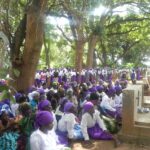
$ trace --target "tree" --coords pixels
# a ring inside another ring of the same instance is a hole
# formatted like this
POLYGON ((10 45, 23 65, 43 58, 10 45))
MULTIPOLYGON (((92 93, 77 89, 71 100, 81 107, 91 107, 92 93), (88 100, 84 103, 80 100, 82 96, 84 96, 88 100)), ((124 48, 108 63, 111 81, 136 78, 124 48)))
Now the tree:
POLYGON ((11 83, 17 90, 21 90, 25 91, 32 85, 34 81, 34 77, 39 58, 42 45, 43 41, 44 14, 46 9, 47 4, 47 0, 35 0, 31 1, 21 1, 18 3, 19 7, 17 10, 23 12, 18 15, 17 20, 16 22, 13 19, 13 23, 17 23, 14 27, 10 25, 10 21, 9 14, 13 15, 14 11, 15 13, 15 6, 18 5, 14 2, 9 1, 9 5, 4 3, 4 6, 8 6, 6 8, 7 15, 4 15, 3 25, 3 29, 7 36, 9 41, 10 53, 12 65, 11 70, 11 76, 14 78, 15 82, 11 83), (21 11, 25 9, 27 10, 23 11, 21 11))

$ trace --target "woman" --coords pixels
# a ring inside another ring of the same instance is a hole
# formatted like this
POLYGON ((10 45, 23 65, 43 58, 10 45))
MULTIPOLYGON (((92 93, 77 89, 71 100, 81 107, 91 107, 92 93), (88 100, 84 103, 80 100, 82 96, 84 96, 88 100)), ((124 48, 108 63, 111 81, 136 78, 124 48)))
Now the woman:
POLYGON ((32 111, 31 107, 29 103, 26 102, 19 105, 19 111, 22 116, 22 118, 19 122, 20 136, 18 142, 18 150, 30 150, 29 143, 29 138, 31 134, 34 130, 35 129, 34 127, 34 123, 35 115, 36 114, 32 113, 32 111))
MULTIPOLYGON (((52 110, 52 107, 50 101, 46 100, 42 100, 39 104, 38 106, 38 110, 41 111, 48 111, 52 114, 53 118, 53 132, 56 132, 57 128, 57 122, 56 117, 52 110)), ((67 146, 68 144, 68 140, 59 135, 55 136, 57 137, 57 143, 63 144, 67 146)))
POLYGON ((1 106, 0 113, 0 149, 3 150, 16 150, 17 148, 17 140, 19 136, 17 129, 18 129, 17 123, 15 119, 14 118, 10 118, 9 116, 9 112, 2 107, 1 106))
POLYGON ((64 107, 65 105, 68 101, 68 99, 64 98, 62 99, 60 99, 58 107, 56 109, 55 113, 57 122, 59 122, 59 121, 64 114, 64 107))
POLYGON ((83 110, 84 114, 82 115, 81 126, 82 131, 84 138, 85 141, 89 141, 91 139, 89 138, 100 140, 110 140, 114 139, 115 140, 115 144, 119 144, 119 141, 108 132, 103 121, 100 117, 100 115, 99 111, 94 109, 94 107, 93 103, 89 102, 86 102, 83 107, 83 110))
POLYGON ((64 135, 65 138, 67 136, 70 140, 77 139, 83 139, 83 137, 80 126, 78 122, 78 120, 76 116, 75 115, 75 107, 74 103, 71 102, 67 102, 64 107, 64 114, 60 120, 59 119, 58 126, 58 130, 60 134, 64 135))
POLYGON ((58 145, 56 140, 56 136, 53 131, 52 133, 51 131, 53 128, 53 117, 52 113, 51 113, 48 111, 39 111, 36 116, 36 124, 38 128, 38 129, 31 134, 30 141, 30 146, 31 150, 61 150, 65 149, 63 145, 58 145))
POLYGON ((54 130, 58 129, 57 128, 57 123, 55 115, 53 111, 52 112, 52 107, 50 101, 48 100, 42 100, 38 105, 38 110, 41 111, 48 111, 52 113, 54 121, 53 120, 54 126, 54 130))

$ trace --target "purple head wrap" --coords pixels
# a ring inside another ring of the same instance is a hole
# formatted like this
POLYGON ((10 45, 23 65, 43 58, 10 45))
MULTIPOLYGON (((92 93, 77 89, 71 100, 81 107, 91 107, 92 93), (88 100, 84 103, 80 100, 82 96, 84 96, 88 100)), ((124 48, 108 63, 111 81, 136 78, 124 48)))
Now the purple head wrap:
POLYGON ((68 84, 65 84, 64 87, 65 91, 66 90, 70 87, 68 84))
POLYGON ((83 105, 83 109, 85 113, 86 112, 95 106, 93 104, 92 102, 87 102, 83 105))
POLYGON ((36 91, 40 93, 40 95, 46 94, 45 93, 44 89, 39 89, 36 91))
POLYGON ((74 107, 74 103, 70 102, 67 102, 64 107, 64 112, 69 112, 70 108, 74 107))
POLYGON ((115 88, 114 87, 110 87, 112 88, 109 88, 107 94, 110 96, 114 95, 116 92, 115 88))
POLYGON ((117 92, 122 91, 122 87, 120 86, 115 86, 116 93, 117 91, 119 91, 117 92))
POLYGON ((60 98, 59 104, 62 105, 64 103, 70 101, 66 98, 62 98, 61 100, 60 98))
POLYGON ((20 93, 16 93, 15 96, 16 102, 20 101, 19 100, 22 96, 22 94, 20 93))
POLYGON ((105 88, 101 85, 96 87, 97 91, 103 91, 104 89, 105 88))
POLYGON ((95 86, 89 89, 89 91, 93 93, 96 92, 97 92, 97 90, 95 86))
POLYGON ((46 100, 42 100, 38 105, 38 110, 43 110, 45 106, 51 105, 50 101, 46 100))
POLYGON ((39 111, 36 115, 36 125, 37 127, 41 127, 47 125, 48 125, 48 124, 53 122, 53 116, 51 112, 47 111, 39 111))

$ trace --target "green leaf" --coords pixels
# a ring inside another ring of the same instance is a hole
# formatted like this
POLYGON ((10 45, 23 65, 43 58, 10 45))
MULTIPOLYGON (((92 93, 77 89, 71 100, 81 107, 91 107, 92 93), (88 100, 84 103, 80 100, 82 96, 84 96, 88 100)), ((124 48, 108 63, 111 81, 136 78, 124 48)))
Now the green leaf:
POLYGON ((10 94, 9 96, 11 96, 9 98, 12 103, 15 103, 16 101, 14 97, 10 94))
POLYGON ((9 99, 9 91, 8 90, 5 90, 1 93, 0 97, 0 101, 4 100, 5 99, 9 99))
POLYGON ((15 103, 15 99, 11 93, 7 90, 5 90, 1 93, 0 97, 0 101, 7 99, 11 99, 9 100, 13 102, 11 103, 15 103))
POLYGON ((0 91, 9 90, 9 87, 6 85, 0 85, 0 91))

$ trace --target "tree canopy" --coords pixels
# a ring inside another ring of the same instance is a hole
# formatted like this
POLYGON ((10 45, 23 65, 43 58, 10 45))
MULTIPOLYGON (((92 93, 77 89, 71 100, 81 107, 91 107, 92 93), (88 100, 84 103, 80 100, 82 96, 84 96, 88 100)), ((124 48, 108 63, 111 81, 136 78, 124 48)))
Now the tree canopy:
POLYGON ((33 70, 31 76, 34 76, 35 69, 40 69, 44 67, 71 67, 80 72, 84 68, 89 68, 103 66, 108 66, 113 67, 124 66, 129 63, 131 63, 135 66, 143 65, 143 62, 147 59, 150 54, 149 46, 150 32, 149 26, 150 24, 150 4, 149 0, 92 0, 36 0, 8 0, 10 1, 1 0, 0 4, 1 10, 0 16, 1 20, 0 25, 0 35, 1 39, 0 44, 0 64, 1 68, 11 68, 11 74, 17 78, 25 73, 22 68, 29 63, 33 70), (32 16, 30 17, 32 11, 32 16))

